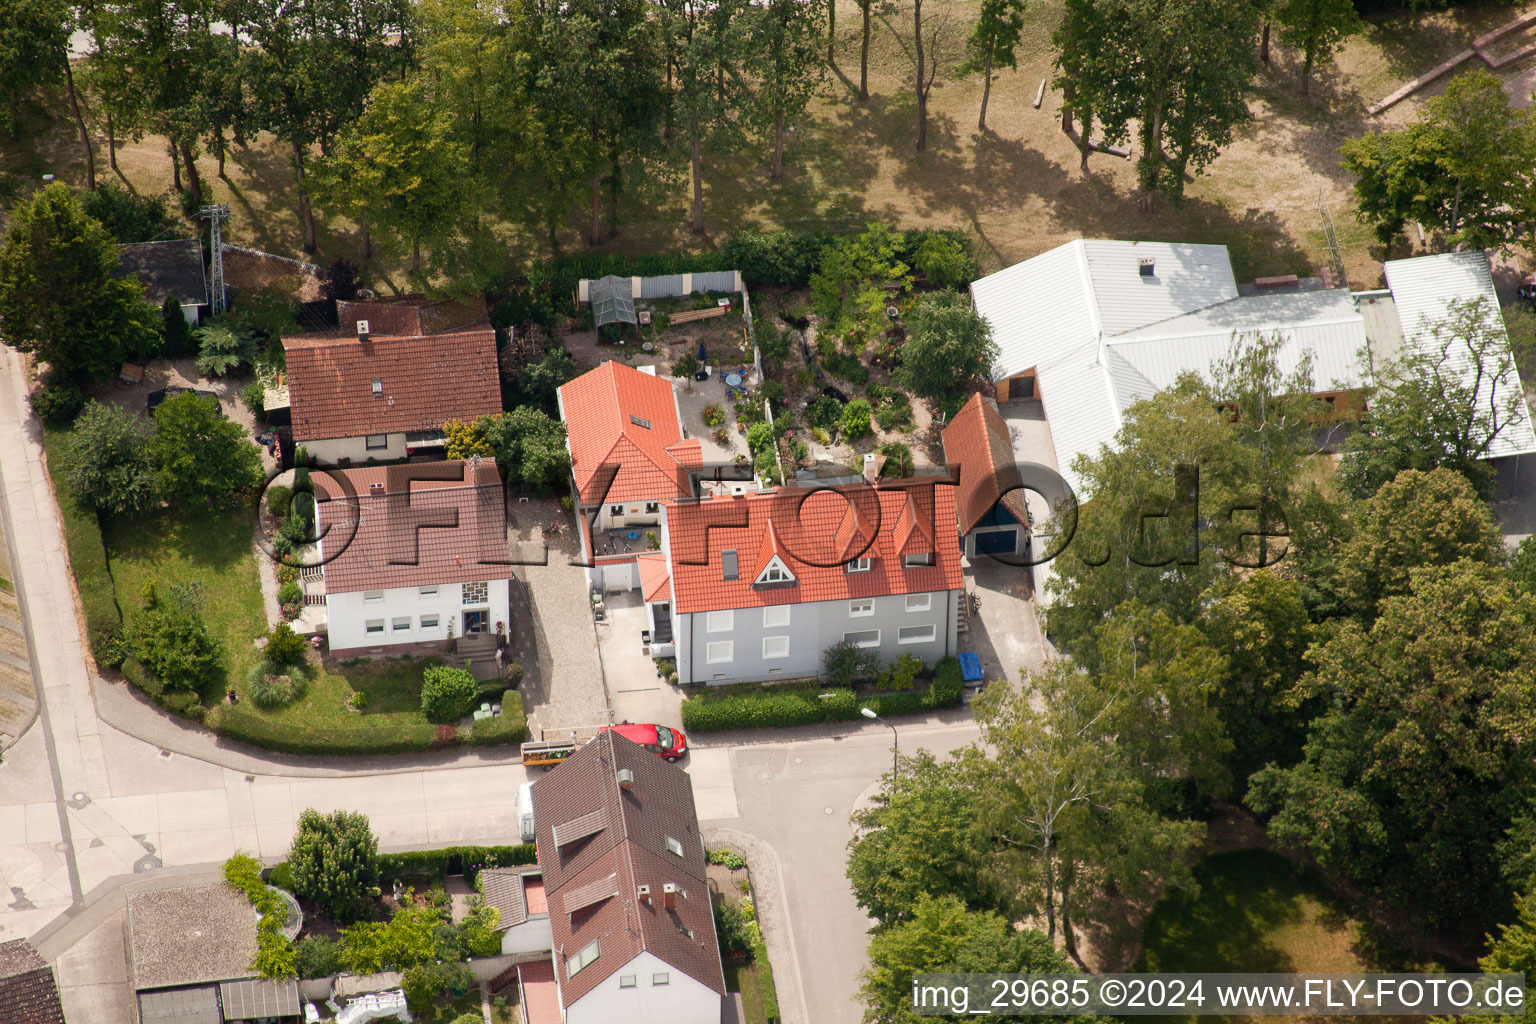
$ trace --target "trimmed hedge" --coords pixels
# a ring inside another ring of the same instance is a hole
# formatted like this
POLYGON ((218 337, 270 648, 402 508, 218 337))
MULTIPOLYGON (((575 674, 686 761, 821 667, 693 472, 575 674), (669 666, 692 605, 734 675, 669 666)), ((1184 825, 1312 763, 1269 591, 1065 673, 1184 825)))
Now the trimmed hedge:
POLYGON ((938 662, 933 683, 928 689, 871 696, 861 699, 853 690, 832 688, 808 688, 721 695, 699 694, 684 699, 681 710, 682 724, 686 731, 703 732, 732 729, 777 728, 822 722, 851 721, 861 717, 861 708, 867 706, 884 716, 921 713, 959 704, 963 689, 960 669, 957 658, 949 657, 938 662))
POLYGON ((96 511, 76 495, 67 483, 69 431, 44 429, 44 444, 63 523, 64 537, 84 614, 91 650, 98 663, 112 666, 116 661, 111 651, 122 625, 122 615, 115 598, 115 590, 108 564, 105 545, 96 511))
POLYGON ((430 750, 437 746, 437 726, 428 723, 384 724, 370 728, 329 729, 309 727, 297 732, 292 725, 237 705, 232 707, 220 705, 216 729, 219 734, 264 748, 294 754, 387 754, 430 750))
POLYGON ((531 865, 537 863, 536 848, 532 843, 510 846, 457 846, 438 849, 379 855, 377 859, 381 886, 390 886, 396 881, 412 875, 419 875, 439 878, 451 874, 463 873, 468 884, 473 886, 481 868, 531 865))

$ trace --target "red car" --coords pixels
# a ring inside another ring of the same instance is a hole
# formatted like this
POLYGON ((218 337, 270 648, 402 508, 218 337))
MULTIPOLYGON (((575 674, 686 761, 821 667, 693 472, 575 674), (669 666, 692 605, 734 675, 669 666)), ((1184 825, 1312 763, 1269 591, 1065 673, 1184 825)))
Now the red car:
POLYGON ((635 724, 626 722, 612 727, 604 727, 603 732, 610 728, 625 738, 642 746, 666 760, 675 761, 680 759, 687 753, 687 741, 682 731, 655 724, 635 724))

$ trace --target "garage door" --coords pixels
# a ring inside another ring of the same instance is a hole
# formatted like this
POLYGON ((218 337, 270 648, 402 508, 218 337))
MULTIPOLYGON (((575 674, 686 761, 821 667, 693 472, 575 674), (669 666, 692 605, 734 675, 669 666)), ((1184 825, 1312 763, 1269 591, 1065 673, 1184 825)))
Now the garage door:
POLYGON ((999 530, 976 535, 976 554, 1012 554, 1016 550, 1018 530, 999 530))

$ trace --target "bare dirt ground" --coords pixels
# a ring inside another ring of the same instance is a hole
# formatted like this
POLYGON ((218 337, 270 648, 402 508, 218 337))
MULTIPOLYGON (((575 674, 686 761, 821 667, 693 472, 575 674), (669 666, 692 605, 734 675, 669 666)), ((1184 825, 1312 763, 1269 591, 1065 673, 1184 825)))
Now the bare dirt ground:
MULTIPOLYGON (((1406 124, 1441 81, 1371 122, 1365 107, 1519 13, 1513 4, 1492 2, 1430 12, 1388 11, 1371 15, 1366 32, 1348 41, 1335 62, 1319 71, 1310 97, 1299 94, 1298 55, 1278 45, 1250 103, 1255 117, 1176 207, 1159 201, 1144 211, 1134 196, 1130 162, 1096 155, 1086 176, 1077 169, 1078 153, 1058 126, 1059 97, 1049 89, 1039 110, 1032 106, 1037 86, 1052 71, 1051 33, 1059 22, 1064 0, 1030 4, 1016 72, 1003 73, 994 83, 986 133, 975 130, 982 82, 951 75, 978 0, 930 0, 926 13, 938 15, 940 77, 932 95, 928 152, 915 153, 909 3, 876 17, 870 65, 870 100, 857 101, 859 19, 855 2, 843 0, 838 5, 837 71, 787 143, 785 178, 770 179, 768 140, 757 136, 739 153, 707 162, 705 195, 709 236, 701 241, 685 234, 688 182, 679 175, 632 187, 621 202, 619 235, 606 247, 630 251, 712 244, 742 228, 857 226, 876 217, 904 226, 959 228, 974 236, 986 270, 996 269, 1080 235, 1228 243, 1240 277, 1313 270, 1325 257, 1319 200, 1337 223, 1351 284, 1365 288, 1379 280, 1379 255, 1367 229, 1353 220, 1349 178, 1339 166, 1338 146, 1371 127, 1406 124)), ((232 204, 228 241, 290 256, 302 256, 289 155, 265 135, 235 151, 221 180, 211 156, 198 163, 213 198, 232 204)), ((62 99, 45 122, 0 146, 0 170, 16 190, 50 172, 73 183, 83 180, 83 159, 62 99)), ((150 136, 119 146, 119 177, 142 191, 164 192, 171 182, 164 139, 150 136)), ((320 210, 319 262, 361 253, 356 225, 320 210)), ((542 254, 545 242, 503 225, 502 232, 514 259, 542 254)), ((374 283, 387 290, 402 286, 400 254, 373 262, 374 283)), ((104 138, 98 138, 98 176, 111 179, 104 138)), ((1508 78, 1530 70, 1529 59, 1500 71, 1508 78)), ((575 219, 563 244, 580 249, 575 219)))

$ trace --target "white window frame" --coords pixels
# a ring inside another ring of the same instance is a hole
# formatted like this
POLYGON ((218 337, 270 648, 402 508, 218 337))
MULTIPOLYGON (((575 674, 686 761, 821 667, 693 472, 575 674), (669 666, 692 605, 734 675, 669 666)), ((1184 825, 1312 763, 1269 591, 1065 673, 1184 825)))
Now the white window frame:
POLYGON ((775 606, 764 606, 763 611, 763 625, 764 629, 788 627, 791 621, 792 609, 790 605, 777 605, 775 606))
POLYGON ((418 596, 421 598, 436 597, 439 595, 439 587, 435 585, 431 586, 423 586, 418 588, 418 596))
POLYGON ((849 617, 868 617, 875 615, 874 598, 869 598, 849 600, 849 617))
POLYGON ((734 641, 714 641, 706 644, 706 664, 728 664, 734 660, 734 641))
POLYGON ((790 657, 790 636, 770 636, 762 638, 762 657, 766 660, 784 659, 790 657))
POLYGON ((385 595, 383 590, 363 591, 363 599, 365 603, 378 603, 384 601, 385 595))
POLYGON ((912 554, 903 556, 903 568, 926 567, 931 567, 936 563, 932 552, 912 554))
POLYGON ((583 969, 599 958, 600 954, 600 939, 595 939, 567 960, 568 978, 573 977, 583 969))
POLYGON ((851 574, 871 571, 873 558, 869 557, 861 557, 845 563, 845 573, 851 574))
POLYGON ((729 609, 718 611, 711 611, 706 614, 706 633, 715 633, 730 632, 734 630, 734 610, 729 609))
POLYGON ((625 506, 621 504, 611 504, 609 507, 609 517, 623 517, 625 514, 625 506))
POLYGON ((794 582, 796 578, 776 555, 763 569, 755 581, 755 584, 794 582))
POLYGON ((851 631, 843 633, 843 641, 855 647, 866 649, 879 648, 881 644, 881 629, 851 631), (865 642, 858 641, 850 638, 873 634, 873 640, 865 642))
POLYGON ((669 972, 655 972, 652 976, 652 980, 651 984, 654 986, 663 986, 669 984, 669 972))
POLYGON ((376 619, 374 620, 365 620, 365 635, 383 634, 385 632, 386 622, 382 619, 376 619))
POLYGON ((419 622, 420 628, 424 630, 436 630, 440 624, 440 619, 439 615, 434 613, 430 615, 421 615, 419 622))
POLYGON ((932 594, 927 592, 922 594, 907 594, 905 600, 905 607, 907 612, 917 612, 930 610, 932 606, 932 594))
POLYGON ((619 986, 621 989, 637 987, 637 975, 633 974, 621 975, 619 981, 619 986))
POLYGON ((412 618, 409 616, 394 616, 391 621, 391 633, 408 632, 412 629, 412 618), (403 621, 404 625, 400 625, 403 621))
POLYGON ((376 378, 371 380, 371 393, 375 395, 383 395, 383 380, 376 378))
POLYGON ((650 515, 659 514, 659 502, 646 502, 644 508, 645 514, 650 515))
POLYGON ((372 451, 382 450, 388 448, 388 434, 371 434, 365 436, 365 450, 372 451))
POLYGON ((680 858, 684 856, 684 852, 681 842, 672 836, 666 836, 666 845, 669 852, 680 858))
POLYGON ((906 644, 930 643, 937 640, 937 625, 931 624, 916 626, 906 626, 898 628, 898 644, 906 644), (903 635, 923 630, 926 635, 903 635))

